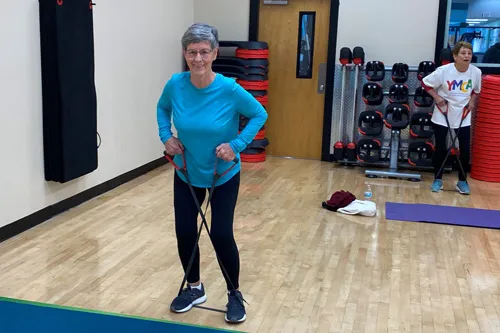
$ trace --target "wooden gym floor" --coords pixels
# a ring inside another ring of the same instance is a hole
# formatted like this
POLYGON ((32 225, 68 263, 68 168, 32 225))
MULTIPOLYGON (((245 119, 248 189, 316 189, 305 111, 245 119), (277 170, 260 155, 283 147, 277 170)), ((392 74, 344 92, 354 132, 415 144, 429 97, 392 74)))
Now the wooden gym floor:
MULTIPOLYGON (((364 177, 362 168, 346 168, 316 161, 269 158, 264 164, 244 165, 240 198, 236 213, 235 232, 241 255, 241 288, 247 301, 247 322, 237 326, 226 326, 221 313, 194 308, 186 314, 169 313, 169 304, 177 292, 183 276, 177 254, 173 223, 172 192, 172 171, 170 166, 162 167, 0 244, 0 296, 94 309, 253 332, 500 332, 500 231, 430 224, 389 221, 384 219, 384 201, 416 202, 494 209, 500 197, 500 185, 478 182, 470 179, 472 196, 463 196, 452 190, 433 195, 429 190, 432 174, 425 174, 421 183, 393 180, 371 180, 364 177), (337 190, 347 190, 361 198, 366 181, 371 183, 378 208, 378 217, 347 216, 322 209, 320 203, 337 190)), ((205 231, 201 238, 202 276, 208 295, 206 306, 224 309, 227 300, 224 282, 205 231)), ((444 176, 446 188, 453 188, 456 174, 444 176)))

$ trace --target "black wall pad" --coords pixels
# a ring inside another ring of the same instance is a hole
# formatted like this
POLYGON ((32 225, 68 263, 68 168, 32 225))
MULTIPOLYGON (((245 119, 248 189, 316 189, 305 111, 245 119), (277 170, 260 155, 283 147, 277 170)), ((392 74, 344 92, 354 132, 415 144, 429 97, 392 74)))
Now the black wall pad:
POLYGON ((94 73, 93 6, 89 0, 39 0, 42 88, 45 180, 63 183, 89 173, 97 169, 97 106, 94 73))

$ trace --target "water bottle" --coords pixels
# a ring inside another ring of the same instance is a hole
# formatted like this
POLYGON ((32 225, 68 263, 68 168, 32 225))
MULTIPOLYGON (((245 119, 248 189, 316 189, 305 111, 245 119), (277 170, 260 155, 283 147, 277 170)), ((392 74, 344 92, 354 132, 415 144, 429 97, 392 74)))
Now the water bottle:
POLYGON ((373 195, 372 190, 370 185, 367 185, 367 186, 364 192, 364 196, 365 200, 371 200, 373 195))

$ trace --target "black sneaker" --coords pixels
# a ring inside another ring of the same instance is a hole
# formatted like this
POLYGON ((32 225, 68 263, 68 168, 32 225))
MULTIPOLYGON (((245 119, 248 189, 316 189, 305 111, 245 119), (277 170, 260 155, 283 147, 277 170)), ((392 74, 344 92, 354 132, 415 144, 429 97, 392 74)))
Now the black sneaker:
POLYGON ((228 295, 227 311, 225 316, 225 320, 230 323, 238 323, 242 322, 246 319, 246 315, 243 297, 241 293, 237 290, 232 290, 228 295))
POLYGON ((193 305, 200 304, 205 302, 207 297, 206 296, 203 284, 201 284, 201 289, 193 288, 188 285, 181 293, 181 294, 174 299, 171 304, 170 309, 174 312, 180 313, 185 312, 191 309, 193 305))

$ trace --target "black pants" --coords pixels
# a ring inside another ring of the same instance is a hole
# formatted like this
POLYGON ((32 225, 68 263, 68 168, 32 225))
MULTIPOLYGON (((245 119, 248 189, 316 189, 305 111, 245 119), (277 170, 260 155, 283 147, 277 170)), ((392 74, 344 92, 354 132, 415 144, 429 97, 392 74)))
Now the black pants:
MULTIPOLYGON (((211 222, 206 216, 215 250, 220 259, 219 264, 223 265, 226 270, 230 280, 224 275, 228 291, 239 288, 239 272, 240 268, 239 253, 233 234, 233 228, 234 212, 238 196, 240 181, 240 172, 222 185, 215 187, 211 200, 211 222)), ((194 200, 187 184, 174 172, 174 194, 175 228, 179 254, 185 273, 188 267, 189 261, 197 238, 199 213, 194 200)), ((199 247, 197 246, 193 264, 187 278, 187 283, 194 283, 200 280, 200 256, 199 247)), ((192 187, 204 213, 206 204, 202 204, 208 194, 209 189, 192 187)), ((205 226, 202 232, 206 232, 205 226)))
MULTIPOLYGON (((433 161, 435 179, 442 179, 443 171, 439 172, 439 170, 445 158, 448 151, 447 139, 448 127, 433 123, 435 142, 435 149, 433 161)), ((464 170, 464 174, 458 169, 459 180, 464 181, 469 168, 470 152, 470 126, 465 126, 460 129, 457 140, 455 141, 455 145, 460 149, 460 160, 464 170)), ((453 130, 455 136, 458 130, 458 129, 453 130)), ((452 156, 450 152, 450 159, 452 156)))

